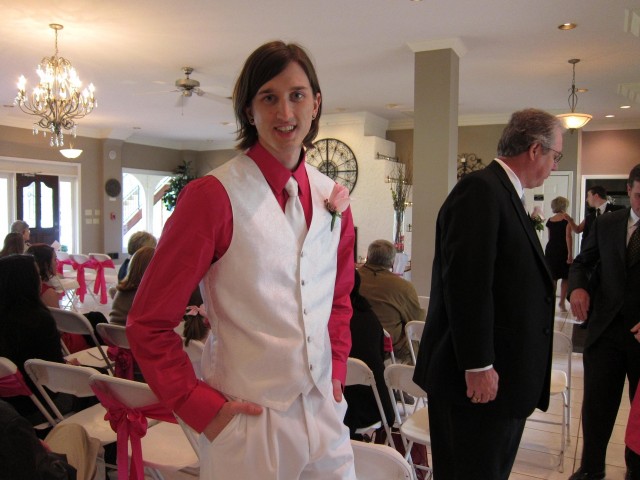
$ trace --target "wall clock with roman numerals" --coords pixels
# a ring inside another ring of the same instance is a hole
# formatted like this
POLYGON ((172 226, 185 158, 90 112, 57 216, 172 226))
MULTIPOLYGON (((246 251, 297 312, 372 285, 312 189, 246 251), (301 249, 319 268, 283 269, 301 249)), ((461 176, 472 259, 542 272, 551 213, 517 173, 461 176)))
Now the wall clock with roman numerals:
POLYGON ((356 184, 358 176, 358 167, 356 158, 350 147, 341 141, 333 138, 320 139, 313 144, 315 148, 308 151, 306 157, 307 162, 338 183, 348 188, 351 194, 356 184))

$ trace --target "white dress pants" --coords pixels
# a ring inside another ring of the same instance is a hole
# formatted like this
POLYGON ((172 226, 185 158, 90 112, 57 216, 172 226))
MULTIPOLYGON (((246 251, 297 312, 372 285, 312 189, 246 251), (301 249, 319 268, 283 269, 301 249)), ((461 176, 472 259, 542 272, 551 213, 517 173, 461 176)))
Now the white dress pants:
POLYGON ((331 391, 324 398, 314 386, 309 394, 299 396, 286 412, 265 408, 259 416, 236 415, 214 441, 210 442, 204 435, 200 435, 200 480, 251 479, 276 480, 356 480, 348 428, 342 422, 346 409, 346 400, 336 404, 331 391))

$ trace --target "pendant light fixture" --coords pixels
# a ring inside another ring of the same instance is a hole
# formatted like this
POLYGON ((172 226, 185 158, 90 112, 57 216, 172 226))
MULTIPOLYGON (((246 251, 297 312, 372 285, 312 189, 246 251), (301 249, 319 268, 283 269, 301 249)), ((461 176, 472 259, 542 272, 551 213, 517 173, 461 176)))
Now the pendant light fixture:
POLYGON ((568 101, 570 108, 570 113, 556 115, 562 122, 565 127, 566 128, 572 131, 583 127, 592 119, 592 115, 574 112, 578 101, 575 83, 575 65, 580 62, 580 59, 571 59, 567 62, 573 65, 573 71, 572 84, 569 90, 570 94, 569 95, 568 101))

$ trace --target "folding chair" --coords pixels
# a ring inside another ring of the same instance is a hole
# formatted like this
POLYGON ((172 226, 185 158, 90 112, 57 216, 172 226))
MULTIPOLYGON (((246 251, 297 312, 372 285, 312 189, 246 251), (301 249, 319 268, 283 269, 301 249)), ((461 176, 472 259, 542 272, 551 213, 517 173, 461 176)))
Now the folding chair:
POLYGON ((426 311, 428 311, 429 304, 430 298, 429 296, 418 296, 418 299, 420 307, 426 311))
POLYGON ((376 384, 375 378, 371 369, 360 359, 349 357, 347 363, 347 373, 345 386, 360 385, 371 386, 381 420, 369 426, 355 430, 357 434, 361 434, 372 430, 376 430, 383 425, 387 438, 387 444, 395 448, 390 428, 388 424, 376 384))
POLYGON ((87 292, 90 294, 97 303, 98 301, 91 289, 94 285, 96 277, 93 261, 87 255, 81 254, 69 254, 70 258, 74 263, 76 270, 76 278, 79 284, 79 288, 77 290, 77 295, 80 302, 84 304, 84 299, 87 292))
POLYGON ((114 364, 114 372, 115 376, 121 378, 134 379, 135 373, 134 359, 130 349, 129 341, 126 335, 126 326, 106 323, 100 323, 96 325, 96 330, 107 346, 107 355, 114 364))
POLYGON ((84 335, 89 335, 96 346, 76 353, 70 354, 63 342, 62 345, 66 361, 76 360, 82 365, 97 368, 105 368, 113 375, 114 369, 104 350, 97 340, 91 324, 87 318, 76 312, 49 307, 49 309, 56 323, 58 330, 62 332, 84 335))
POLYGON ((415 465, 411 458, 411 449, 414 443, 420 444, 428 448, 430 445, 430 440, 428 416, 428 411, 426 407, 418 408, 420 398, 426 403, 427 393, 413 382, 414 366, 404 365, 396 364, 398 365, 390 365, 385 368, 384 376, 393 405, 402 440, 405 447, 405 459, 411 464, 414 469, 414 473, 419 469, 425 471, 427 475, 426 479, 431 477, 432 472, 430 468, 422 465, 415 465), (394 390, 405 391, 416 398, 416 405, 413 413, 408 413, 406 406, 403 401, 404 415, 404 420, 400 415, 397 404, 394 400, 394 390))
POLYGON ((385 329, 383 329, 384 341, 384 352, 390 354, 391 361, 392 365, 396 363, 395 356, 393 348, 393 341, 390 333, 385 329))
POLYGON ((65 418, 51 398, 46 389, 58 393, 67 393, 81 398, 94 397, 95 395, 89 384, 90 376, 100 373, 93 368, 59 363, 36 359, 30 359, 25 362, 25 370, 52 411, 57 419, 54 423, 63 424, 77 424, 83 426, 91 438, 96 438, 104 445, 115 442, 116 434, 111 430, 109 422, 105 420, 106 410, 102 405, 98 404, 72 414, 65 418))
POLYGON ((571 387, 572 357, 573 345, 570 337, 563 333, 556 330, 553 335, 553 359, 556 364, 561 364, 561 368, 552 368, 551 377, 550 396, 560 396, 562 401, 562 421, 558 422, 541 418, 529 418, 528 421, 554 425, 561 425, 561 443, 559 455, 558 471, 562 473, 564 470, 564 457, 566 446, 570 441, 571 401, 571 387))
POLYGON ((93 262, 93 267, 96 272, 96 280, 95 278, 93 293, 96 294, 100 293, 100 304, 107 304, 107 293, 109 285, 114 285, 118 283, 117 272, 113 260, 109 255, 100 253, 89 253, 89 257, 93 262))
POLYGON ((416 354, 414 349, 413 342, 420 343, 425 324, 425 321, 419 321, 415 320, 413 321, 409 321, 405 326, 405 333, 407 338, 411 356, 414 367, 416 364, 416 354))
POLYGON ((25 396, 29 397, 50 425, 44 425, 45 427, 54 426, 56 422, 49 412, 40 401, 33 393, 29 387, 25 382, 23 376, 14 363, 9 359, 5 357, 0 357, 0 398, 5 398, 17 396, 25 396))
POLYGON ((351 440, 351 444, 353 449, 356 477, 360 479, 373 480, 408 480, 413 478, 413 472, 411 467, 399 452, 388 446, 351 440))
POLYGON ((109 376, 102 374, 94 374, 89 381, 94 391, 109 413, 112 428, 118 432, 118 479, 144 480, 143 467, 147 468, 154 479, 163 479, 160 470, 196 472, 199 467, 197 454, 171 412, 160 404, 158 399, 147 384, 109 376), (158 419, 159 423, 146 428, 146 418, 158 419), (127 461, 129 455, 131 459, 131 469, 130 476, 127 461), (131 447, 128 453, 129 442, 131 447))

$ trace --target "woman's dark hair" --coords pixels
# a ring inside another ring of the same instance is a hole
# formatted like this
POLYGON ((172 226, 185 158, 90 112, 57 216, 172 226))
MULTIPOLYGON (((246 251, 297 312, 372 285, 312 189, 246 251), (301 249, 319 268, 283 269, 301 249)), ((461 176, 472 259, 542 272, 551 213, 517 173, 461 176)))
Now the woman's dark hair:
POLYGON ((40 281, 38 268, 33 256, 24 254, 15 254, 0 258, 0 313, 5 313, 14 310, 14 308, 24 305, 37 305, 45 308, 40 298, 40 281))
POLYGON ((4 245, 0 253, 0 257, 6 256, 12 254, 20 254, 24 253, 24 240, 22 234, 14 232, 7 234, 4 240, 4 245))
POLYGON ((31 245, 27 250, 27 254, 33 255, 40 271, 40 277, 44 283, 45 282, 55 275, 55 271, 53 267, 53 261, 55 254, 55 250, 49 245, 42 243, 37 243, 31 245))
POLYGON ((184 339, 184 345, 188 346, 191 340, 203 341, 209 333, 210 329, 209 325, 201 315, 197 314, 195 315, 184 315, 184 328, 183 333, 184 339))
MULTIPOLYGON (((308 77, 314 98, 317 94, 321 93, 318 79, 313 64, 305 50, 295 43, 287 44, 281 41, 274 41, 265 44, 254 51, 247 59, 235 85, 233 96, 233 104, 238 128, 237 132, 237 150, 245 150, 253 146, 258 140, 258 133, 256 127, 250 123, 246 110, 261 87, 270 80, 278 75, 292 62, 298 63, 308 77)), ((303 145, 307 148, 312 148, 313 142, 319 130, 319 123, 322 107, 321 103, 315 118, 312 122, 310 130, 303 140, 303 145)))
POLYGON ((359 291, 361 281, 359 273, 357 270, 354 270, 355 274, 354 285, 350 295, 352 306, 354 310, 362 311, 366 311, 371 310, 371 306, 367 299, 360 294, 359 291))

